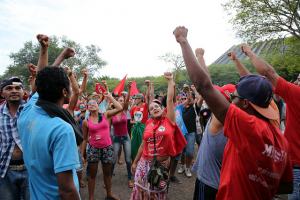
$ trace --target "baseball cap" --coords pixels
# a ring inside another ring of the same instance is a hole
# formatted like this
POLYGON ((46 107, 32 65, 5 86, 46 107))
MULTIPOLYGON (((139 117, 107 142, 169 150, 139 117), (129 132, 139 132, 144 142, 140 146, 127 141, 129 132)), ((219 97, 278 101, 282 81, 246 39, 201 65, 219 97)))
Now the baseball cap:
POLYGON ((133 97, 133 99, 144 99, 145 98, 143 94, 135 94, 133 97))
POLYGON ((17 77, 8 77, 10 78, 6 78, 2 81, 0 86, 1 90, 2 91, 5 86, 10 85, 18 85, 22 87, 23 89, 23 81, 17 77))
POLYGON ((224 97, 231 103, 232 103, 230 98, 230 94, 235 92, 236 88, 236 86, 231 84, 228 84, 226 85, 222 87, 221 87, 214 85, 215 88, 220 92, 221 92, 224 97))
POLYGON ((236 87, 237 92, 243 97, 249 100, 250 103, 253 108, 258 112, 265 117, 269 119, 274 119, 274 120, 279 118, 279 115, 277 113, 270 105, 273 95, 273 88, 270 82, 266 77, 256 74, 250 74, 252 75, 247 75, 240 78, 239 82, 236 87))

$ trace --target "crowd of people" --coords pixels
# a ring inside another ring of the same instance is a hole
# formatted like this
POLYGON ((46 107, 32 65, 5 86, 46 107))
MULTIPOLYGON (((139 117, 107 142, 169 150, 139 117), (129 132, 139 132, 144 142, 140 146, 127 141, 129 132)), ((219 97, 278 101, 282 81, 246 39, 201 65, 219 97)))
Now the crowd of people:
POLYGON ((25 199, 80 199, 79 188, 88 187, 89 200, 94 199, 98 164, 100 161, 103 173, 103 185, 106 190, 105 200, 120 200, 112 191, 112 179, 116 163, 123 164, 119 157, 123 149, 127 171, 128 187, 132 189, 131 200, 168 199, 167 195, 170 181, 179 184, 183 182, 175 176, 178 165, 177 173, 192 178, 191 170, 197 174, 190 182, 190 190, 194 190, 194 200, 213 199, 279 199, 281 194, 289 194, 289 199, 300 199, 299 191, 300 175, 300 137, 296 136, 300 129, 300 79, 300 74, 293 84, 282 79, 271 66, 252 52, 248 44, 241 45, 242 52, 249 57, 259 74, 251 74, 237 58, 234 51, 228 52, 228 57, 235 63, 241 78, 237 85, 228 84, 221 87, 212 84, 210 75, 204 60, 204 50, 200 47, 193 52, 187 40, 188 30, 184 27, 177 27, 173 33, 181 48, 187 71, 193 85, 183 85, 184 92, 176 93, 176 86, 171 72, 164 73, 169 88, 158 95, 154 95, 154 81, 144 80, 147 87, 145 95, 141 93, 131 96, 132 81, 127 81, 127 93, 111 94, 106 80, 96 85, 97 90, 91 94, 84 94, 87 86, 88 73, 86 69, 82 69, 83 78, 80 88, 77 83, 76 76, 69 67, 59 67, 64 60, 73 57, 76 52, 67 46, 52 65, 48 67, 48 56, 49 38, 45 35, 36 35, 41 47, 37 66, 31 63, 26 66, 32 75, 29 80, 31 92, 26 92, 23 87, 23 80, 17 77, 7 77, 1 82, 0 131, 0 198, 10 200, 25 199), (87 184, 82 177, 82 171, 86 167, 87 184), (194 155, 195 145, 198 145, 198 155, 194 155))

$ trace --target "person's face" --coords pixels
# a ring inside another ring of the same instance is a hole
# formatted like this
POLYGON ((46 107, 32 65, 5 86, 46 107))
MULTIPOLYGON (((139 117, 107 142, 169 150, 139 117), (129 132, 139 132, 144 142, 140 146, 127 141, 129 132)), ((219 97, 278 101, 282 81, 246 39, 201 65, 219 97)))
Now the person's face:
POLYGON ((243 110, 244 108, 244 99, 243 99, 239 97, 235 97, 238 96, 240 96, 238 92, 236 91, 235 90, 234 95, 237 95, 235 96, 232 96, 232 104, 233 104, 243 110))
POLYGON ((180 104, 181 103, 181 99, 177 99, 177 104, 180 104))
POLYGON ((299 76, 298 75, 296 82, 295 80, 294 84, 300 87, 300 73, 299 76))
POLYGON ((67 92, 66 96, 64 100, 64 104, 69 104, 70 103, 71 95, 72 95, 71 82, 67 92))
POLYGON ((24 94, 23 88, 21 86, 17 85, 8 85, 3 88, 3 89, 0 93, 0 95, 4 97, 6 101, 11 102, 21 102, 24 94))
POLYGON ((97 95, 92 98, 97 101, 98 105, 100 102, 100 97, 97 95))
POLYGON ((181 101, 179 102, 183 103, 187 98, 186 96, 182 96, 181 101))
POLYGON ((118 99, 118 103, 124 108, 125 102, 124 103, 124 98, 123 97, 119 97, 118 99))
POLYGON ((87 103, 88 109, 91 113, 93 111, 98 111, 98 104, 96 100, 92 99, 87 103))
POLYGON ((134 103, 137 105, 141 102, 141 99, 135 99, 134 103))
POLYGON ((81 112, 85 112, 85 104, 84 103, 80 103, 79 106, 79 108, 81 112))
POLYGON ((154 102, 150 104, 149 107, 149 111, 150 115, 153 119, 157 119, 161 117, 162 117, 163 113, 163 111, 159 104, 158 104, 155 102, 154 102))

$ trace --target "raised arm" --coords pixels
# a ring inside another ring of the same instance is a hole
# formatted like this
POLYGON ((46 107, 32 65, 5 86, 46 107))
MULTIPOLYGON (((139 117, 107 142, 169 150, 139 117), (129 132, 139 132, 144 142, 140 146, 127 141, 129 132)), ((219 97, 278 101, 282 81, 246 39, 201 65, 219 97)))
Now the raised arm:
POLYGON ((68 112, 73 116, 74 110, 77 104, 78 99, 79 95, 79 90, 78 85, 76 81, 74 76, 73 76, 72 72, 69 67, 65 67, 65 70, 68 72, 72 87, 72 93, 73 91, 69 105, 67 108, 68 112))
POLYGON ((277 83, 279 79, 279 76, 273 68, 273 67, 266 62, 262 59, 252 52, 250 46, 247 44, 245 44, 241 46, 242 52, 246 54, 251 60, 256 70, 262 75, 268 78, 273 86, 276 87, 277 83))
POLYGON ((237 68, 239 73, 240 77, 247 75, 251 74, 250 73, 246 68, 239 60, 236 56, 235 52, 233 51, 231 51, 227 53, 227 56, 232 60, 233 60, 236 65, 237 68))
POLYGON ((88 73, 87 69, 84 69, 80 71, 84 74, 83 80, 81 86, 79 90, 79 94, 81 94, 86 90, 87 82, 88 73))
POLYGON ((225 98, 212 84, 208 74, 206 72, 200 65, 196 59, 190 46, 187 40, 187 34, 188 30, 184 27, 177 27, 173 33, 178 43, 181 45, 183 57, 185 62, 187 71, 190 78, 192 82, 195 86, 200 95, 206 100, 210 108, 219 121, 224 124, 227 111, 230 104, 225 98))
POLYGON ((58 57, 55 61, 52 66, 56 66, 59 67, 61 65, 62 61, 69 58, 74 56, 75 54, 74 50, 69 47, 66 47, 63 51, 58 57))
POLYGON ((168 81, 168 85, 167 100, 166 105, 167 103, 167 112, 166 116, 174 125, 176 121, 175 112, 173 100, 174 91, 173 86, 173 74, 170 72, 166 72, 165 71, 164 76, 168 81))
POLYGON ((151 102, 155 99, 154 94, 154 81, 151 81, 151 87, 150 98, 150 102, 151 102))
POLYGON ((146 80, 145 83, 147 87, 146 96, 146 104, 148 104, 149 106, 150 100, 150 80, 146 80))
POLYGON ((50 43, 48 36, 40 34, 39 35, 38 33, 37 38, 41 46, 39 59, 37 67, 37 72, 41 70, 43 68, 48 65, 48 53, 49 41, 50 43))
POLYGON ((36 88, 35 81, 37 71, 37 67, 31 63, 26 65, 28 66, 27 67, 31 74, 30 78, 31 88, 32 93, 35 93, 36 92, 36 88))
MULTIPOLYGON (((109 93, 109 91, 107 83, 105 80, 103 80, 100 82, 104 85, 105 91, 109 93)), ((110 100, 109 101, 108 97, 104 97, 106 98, 104 99, 107 104, 110 100)))
POLYGON ((174 81, 173 82, 173 91, 174 89, 173 98, 173 103, 177 104, 176 103, 176 85, 174 81))
POLYGON ((129 81, 127 82, 128 86, 127 94, 125 100, 125 104, 123 110, 126 111, 128 110, 129 102, 131 91, 132 81, 129 81))
POLYGON ((195 54, 200 65, 205 71, 209 76, 210 80, 211 79, 209 71, 205 63, 204 58, 204 53, 205 53, 204 49, 200 48, 198 48, 195 50, 195 54))
POLYGON ((196 89, 194 85, 191 85, 191 89, 195 92, 197 103, 197 107, 200 108, 201 108, 203 101, 203 99, 201 95, 200 96, 196 89))
POLYGON ((116 109, 110 110, 106 110, 108 111, 104 112, 104 114, 106 118, 106 119, 110 118, 118 113, 122 110, 122 106, 113 98, 109 92, 104 92, 104 96, 107 97, 110 102, 112 102, 115 108, 116 109))
POLYGON ((182 87, 187 91, 187 98, 183 103, 183 108, 185 108, 192 100, 192 98, 189 86, 186 84, 182 87))

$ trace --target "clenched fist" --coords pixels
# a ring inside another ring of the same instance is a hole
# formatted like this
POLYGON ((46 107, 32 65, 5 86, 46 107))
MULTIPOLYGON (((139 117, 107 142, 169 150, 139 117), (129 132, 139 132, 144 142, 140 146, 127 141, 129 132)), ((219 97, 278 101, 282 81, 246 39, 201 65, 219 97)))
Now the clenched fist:
POLYGON ((248 57, 249 55, 247 54, 251 52, 251 48, 250 45, 246 44, 243 44, 241 47, 242 52, 246 54, 248 57))
POLYGON ((201 48, 197 48, 195 51, 195 53, 196 57, 200 56, 204 56, 205 51, 203 51, 205 50, 201 48))
POLYGON ((150 84, 150 80, 145 80, 145 83, 148 87, 150 84))
POLYGON ((172 72, 164 72, 164 77, 168 80, 173 80, 173 76, 172 72))
POLYGON ((231 51, 227 53, 227 55, 230 59, 234 61, 234 60, 238 60, 237 59, 236 55, 234 51, 231 51))
POLYGON ((182 27, 180 26, 176 28, 173 32, 173 33, 175 37, 177 42, 179 43, 186 40, 187 38, 188 29, 183 26, 182 27))
POLYGON ((38 40, 42 47, 48 47, 49 45, 49 37, 47 35, 39 34, 36 36, 38 40))
POLYGON ((81 71, 84 75, 85 76, 89 75, 88 74, 88 70, 86 69, 82 69, 81 71))
POLYGON ((75 55, 75 51, 71 48, 70 47, 66 47, 61 54, 65 60, 66 59, 67 59, 74 56, 75 55))
POLYGON ((36 74, 37 67, 33 64, 31 63, 26 65, 28 66, 27 67, 31 74, 36 74))

